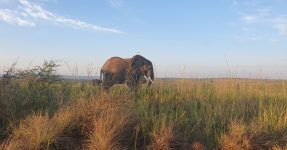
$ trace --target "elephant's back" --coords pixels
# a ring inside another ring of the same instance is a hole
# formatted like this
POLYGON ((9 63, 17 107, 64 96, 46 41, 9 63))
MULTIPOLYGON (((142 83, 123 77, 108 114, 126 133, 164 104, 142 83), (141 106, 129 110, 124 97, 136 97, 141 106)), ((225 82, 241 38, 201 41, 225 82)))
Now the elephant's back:
POLYGON ((104 72, 107 71, 115 73, 121 71, 122 71, 127 68, 128 62, 127 64, 127 60, 120 57, 112 57, 108 59, 103 66, 101 70, 104 72))

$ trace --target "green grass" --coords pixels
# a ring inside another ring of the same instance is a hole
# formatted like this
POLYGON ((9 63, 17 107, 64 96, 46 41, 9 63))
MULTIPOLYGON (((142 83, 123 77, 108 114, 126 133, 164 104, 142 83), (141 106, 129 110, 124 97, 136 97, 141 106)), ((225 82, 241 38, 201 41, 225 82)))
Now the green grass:
POLYGON ((220 147, 221 135, 227 132, 230 124, 233 122, 242 122, 246 127, 248 134, 260 134, 271 138, 265 139, 272 143, 283 144, 286 142, 286 132, 287 126, 286 122, 287 112, 287 99, 285 82, 255 81, 251 81, 241 80, 239 84, 234 80, 220 80, 198 81, 184 81, 184 85, 181 80, 167 83, 162 83, 167 85, 156 88, 152 90, 152 96, 145 96, 138 101, 139 106, 138 110, 144 120, 146 131, 150 132, 155 128, 159 128, 162 121, 174 125, 176 134, 181 142, 189 143, 200 142, 209 148, 220 147))
POLYGON ((101 89, 90 82, 62 81, 50 82, 18 79, 7 82, 1 81, 0 96, 1 143, 3 148, 10 149, 24 148, 31 149, 69 149, 73 148, 82 149, 100 149, 106 146, 109 149, 120 149, 124 148, 133 149, 213 149, 283 149, 287 147, 287 81, 235 79, 185 80, 176 80, 168 81, 156 80, 154 85, 148 90, 144 85, 137 94, 130 93, 126 86, 118 85, 110 89, 109 93, 105 93, 101 89))

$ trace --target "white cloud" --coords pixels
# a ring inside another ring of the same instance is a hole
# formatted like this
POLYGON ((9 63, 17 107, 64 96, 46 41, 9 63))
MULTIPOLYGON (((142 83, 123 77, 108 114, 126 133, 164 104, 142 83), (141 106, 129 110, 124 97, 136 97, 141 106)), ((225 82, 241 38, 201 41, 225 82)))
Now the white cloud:
POLYGON ((273 28, 275 28, 278 32, 280 35, 287 35, 287 20, 286 18, 278 17, 273 19, 272 19, 269 21, 273 24, 273 28))
POLYGON ((248 16, 243 16, 242 19, 247 23, 253 23, 257 21, 255 20, 259 19, 255 16, 250 16, 246 15, 248 16))
POLYGON ((287 35, 287 23, 277 23, 279 24, 275 24, 274 27, 274 28, 278 30, 279 34, 283 35, 287 35))
POLYGON ((248 42, 253 41, 251 42, 260 41, 266 41, 267 39, 261 36, 234 36, 233 38, 241 42, 248 42))
POLYGON ((14 12, 8 9, 0 9, 0 20, 1 20, 7 23, 14 24, 21 26, 35 26, 35 23, 31 21, 23 19, 19 17, 17 17, 17 13, 14 12))
POLYGON ((263 39, 263 37, 261 36, 253 36, 255 37, 250 37, 249 40, 254 41, 264 40, 263 39))
POLYGON ((62 16, 57 15, 49 11, 44 9, 40 6, 35 4, 30 3, 28 0, 19 0, 23 7, 24 5, 24 10, 27 15, 34 18, 35 19, 39 19, 56 23, 64 24, 69 25, 80 28, 94 30, 94 31, 105 32, 120 33, 124 33, 121 31, 116 29, 103 27, 92 24, 90 24, 86 22, 74 19, 69 18, 62 16))
POLYGON ((112 7, 116 7, 117 8, 122 7, 124 3, 123 4, 123 0, 108 0, 108 2, 112 7))
POLYGON ((271 9, 263 8, 255 10, 257 11, 259 17, 260 16, 261 18, 265 18, 271 15, 270 14, 271 9))
MULTIPOLYGON (((19 0, 20 6, 18 6, 18 9, 14 11, 16 13, 12 13, 12 11, 5 9, 0 11, 0 20, 1 20, 8 23, 13 23, 20 26, 36 26, 35 22, 38 21, 44 21, 52 23, 67 25, 72 26, 78 28, 91 30, 99 32, 123 33, 125 33, 121 31, 116 29, 103 27, 75 19, 69 18, 59 15, 53 13, 47 10, 36 4, 32 3, 27 0, 19 0)), ((3 1, 9 1, 7 0, 0 0, 3 1)))
POLYGON ((276 29, 279 34, 282 35, 287 35, 287 21, 286 17, 281 17, 285 15, 271 14, 271 9, 257 9, 255 15, 246 15, 242 16, 242 20, 246 23, 251 24, 255 24, 253 23, 264 25, 267 27, 276 29))
POLYGON ((32 4, 26 0, 19 0, 20 4, 21 4, 25 7, 22 8, 28 16, 34 17, 34 18, 38 19, 51 20, 54 15, 50 12, 43 9, 40 6, 32 4))
POLYGON ((253 15, 246 15, 246 14, 242 16, 243 21, 246 23, 255 23, 262 22, 266 21, 269 16, 270 16, 270 11, 272 10, 268 9, 257 9, 255 14, 253 15))
POLYGON ((54 21, 58 23, 61 23, 74 26, 77 27, 85 29, 91 29, 97 31, 108 32, 119 33, 123 33, 122 31, 115 29, 102 27, 91 24, 81 21, 67 18, 59 16, 57 16, 53 18, 53 22, 54 21))

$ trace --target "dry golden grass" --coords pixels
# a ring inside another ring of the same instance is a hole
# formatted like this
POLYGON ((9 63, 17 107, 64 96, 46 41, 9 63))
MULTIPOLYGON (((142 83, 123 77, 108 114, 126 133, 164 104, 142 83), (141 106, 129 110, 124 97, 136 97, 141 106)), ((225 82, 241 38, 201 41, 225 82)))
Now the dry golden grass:
POLYGON ((207 148, 199 142, 196 142, 192 144, 191 148, 189 147, 190 148, 186 148, 186 150, 188 149, 199 150, 207 150, 207 148))
POLYGON ((274 146, 270 149, 275 150, 287 150, 287 145, 283 146, 279 146, 278 145, 274 146))
MULTIPOLYGON (((84 116, 85 110, 85 104, 79 100, 75 105, 64 108, 58 111, 55 115, 51 117, 46 113, 45 114, 37 113, 30 115, 25 119, 20 121, 20 123, 18 127, 14 129, 8 140, 1 145, 5 149, 48 149, 54 145, 58 141, 62 141, 66 139, 71 131, 79 126, 79 123, 82 116, 84 116)), ((75 146, 72 142, 71 145, 75 146)), ((67 148, 70 145, 66 145, 67 148)))
POLYGON ((242 122, 232 121, 229 127, 229 131, 221 136, 220 145, 221 143, 221 149, 226 150, 239 150, 237 149, 244 150, 265 149, 276 148, 280 148, 280 146, 276 145, 276 143, 280 143, 278 140, 277 142, 275 137, 269 136, 263 133, 257 132, 261 129, 251 128, 248 130, 246 124, 245 126, 242 122))
POLYGON ((130 101, 126 101, 124 97, 116 97, 119 99, 113 99, 115 98, 104 94, 104 96, 90 103, 89 110, 88 118, 86 122, 86 126, 84 127, 86 139, 85 142, 85 149, 102 150, 108 150, 127 149, 130 144, 132 137, 138 121, 135 117, 135 113, 133 109, 129 105, 130 101))
POLYGON ((252 146, 251 137, 249 137, 246 133, 246 128, 245 126, 241 124, 236 122, 232 122, 229 128, 229 132, 228 133, 223 135, 221 139, 221 149, 226 150, 249 150, 253 149, 252 146))
POLYGON ((155 129, 152 133, 152 142, 150 146, 147 148, 153 150, 153 149, 158 150, 173 150, 175 145, 175 134, 173 130, 174 126, 173 124, 170 124, 168 127, 164 121, 159 128, 160 129, 155 129))
MULTIPOLYGON (((41 99, 34 106, 31 100, 27 108, 25 117, 17 118, 19 122, 15 122, 7 137, 2 141, 0 148, 9 150, 20 149, 160 149, 193 149, 197 150, 214 149, 286 149, 287 137, 287 81, 274 81, 252 80, 222 79, 220 80, 192 80, 158 81, 150 89, 142 88, 137 95, 131 94, 125 86, 114 86, 108 94, 87 83, 59 83, 49 86, 50 90, 44 88, 34 89, 42 91, 34 95, 27 89, 21 90, 16 93, 12 100, 22 95, 29 94, 26 98, 41 99), (50 103, 40 105, 47 100, 53 101, 53 97, 57 97, 56 104, 50 103)), ((16 106, 18 112, 27 105, 18 105, 20 98, 9 106, 16 106)), ((1 112, 0 117, 7 118, 1 112)), ((5 98, 10 97, 5 94, 5 98)))
POLYGON ((88 138, 86 144, 87 149, 94 150, 110 150, 127 149, 127 142, 130 140, 125 138, 131 138, 124 135, 131 129, 127 129, 127 128, 131 128, 129 122, 133 120, 131 114, 122 111, 117 108, 109 108, 93 116, 92 121, 92 126, 90 130, 89 129, 88 138), (123 142, 126 142, 126 143, 123 144, 123 142))
POLYGON ((135 112, 125 103, 130 103, 120 96, 118 100, 111 96, 104 93, 99 95, 95 98, 89 101, 80 100, 69 106, 62 108, 56 112, 53 116, 49 116, 48 113, 35 113, 28 116, 24 119, 20 121, 19 125, 14 128, 12 133, 0 146, 0 148, 12 150, 25 149, 68 149, 72 148, 83 149, 124 149, 130 144, 134 129, 138 122, 138 121, 135 117, 135 112), (81 141, 85 139, 86 142, 81 141))

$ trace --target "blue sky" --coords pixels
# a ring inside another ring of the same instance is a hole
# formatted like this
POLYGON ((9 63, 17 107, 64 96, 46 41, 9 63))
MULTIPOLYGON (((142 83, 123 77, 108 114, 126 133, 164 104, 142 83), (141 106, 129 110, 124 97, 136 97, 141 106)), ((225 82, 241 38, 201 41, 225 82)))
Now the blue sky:
POLYGON ((287 78, 287 0, 201 0, 203 1, 187 0, 176 1, 152 0, 83 0, 79 1, 63 0, 0 0, 0 71, 2 72, 18 59, 18 68, 26 68, 41 64, 44 59, 62 60, 62 65, 58 70, 60 74, 85 75, 98 75, 101 66, 110 56, 131 57, 136 54, 140 54, 152 61, 154 65, 157 77, 224 77, 228 76, 239 77, 266 78, 287 78))

